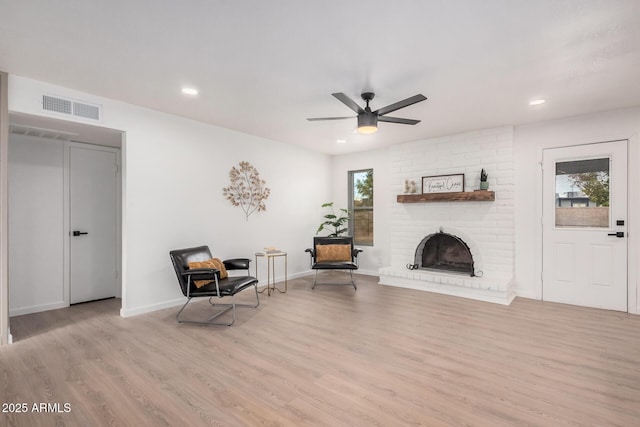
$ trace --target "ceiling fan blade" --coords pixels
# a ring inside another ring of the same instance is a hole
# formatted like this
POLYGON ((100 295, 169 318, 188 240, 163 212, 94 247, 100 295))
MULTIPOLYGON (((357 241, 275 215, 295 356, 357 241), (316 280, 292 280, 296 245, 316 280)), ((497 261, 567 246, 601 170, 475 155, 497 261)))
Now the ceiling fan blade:
POLYGON ((315 118, 307 118, 308 121, 316 121, 333 120, 352 119, 356 117, 357 116, 351 116, 347 117, 333 117, 315 118))
POLYGON ((345 94, 343 93, 333 93, 332 95, 336 98, 355 112, 359 114, 360 113, 364 111, 357 103, 345 94))
POLYGON ((387 106, 379 109, 374 112, 381 116, 397 110, 428 99, 424 95, 418 94, 406 99, 387 106))
POLYGON ((420 122, 420 120, 409 119, 392 117, 383 116, 379 116, 378 118, 378 122, 382 122, 395 123, 401 124, 414 125, 420 122))

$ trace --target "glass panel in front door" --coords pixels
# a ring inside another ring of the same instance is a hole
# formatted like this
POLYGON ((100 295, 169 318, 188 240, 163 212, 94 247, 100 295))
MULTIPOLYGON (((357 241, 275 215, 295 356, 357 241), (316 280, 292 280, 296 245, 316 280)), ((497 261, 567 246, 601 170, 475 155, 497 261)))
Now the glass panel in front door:
POLYGON ((610 183, 609 158, 594 159, 560 162, 556 162, 555 191, 555 226, 561 228, 579 227, 584 228, 609 228, 610 223, 609 218, 609 189, 610 183))

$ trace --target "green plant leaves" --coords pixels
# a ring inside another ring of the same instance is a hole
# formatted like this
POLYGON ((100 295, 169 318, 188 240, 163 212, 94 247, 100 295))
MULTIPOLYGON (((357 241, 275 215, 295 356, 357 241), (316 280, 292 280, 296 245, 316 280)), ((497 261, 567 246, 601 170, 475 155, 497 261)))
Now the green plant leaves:
POLYGON ((330 229, 333 228, 333 232, 328 236, 333 237, 337 237, 344 233, 348 232, 348 228, 344 226, 349 220, 349 210, 344 208, 340 208, 340 216, 337 216, 333 208, 333 202, 321 204, 323 208, 330 208, 331 212, 324 215, 325 221, 321 223, 316 232, 316 235, 326 228, 330 229))

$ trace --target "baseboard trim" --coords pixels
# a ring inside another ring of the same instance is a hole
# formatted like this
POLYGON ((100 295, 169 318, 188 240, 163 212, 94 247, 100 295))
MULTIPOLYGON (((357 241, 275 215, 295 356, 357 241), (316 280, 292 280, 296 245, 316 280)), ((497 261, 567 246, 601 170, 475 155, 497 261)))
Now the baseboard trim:
MULTIPOLYGON (((311 270, 310 270, 299 273, 289 274, 287 276, 287 280, 290 280, 306 276, 312 272, 311 270)), ((267 282, 267 278, 262 278, 264 279, 259 279, 258 283, 258 287, 261 288, 266 288, 267 282)), ((275 282, 276 284, 281 283, 283 283, 285 279, 284 275, 275 278, 275 282)))
POLYGON ((524 298, 537 300, 541 300, 541 298, 535 295, 535 291, 519 290, 521 289, 515 288, 514 291, 516 296, 524 298))
POLYGON ((354 274, 359 274, 377 277, 380 275, 378 271, 371 271, 358 269, 353 271, 354 274))
POLYGON ((129 309, 121 308, 120 312, 120 316, 124 318, 135 316, 152 312, 163 309, 175 307, 184 304, 186 300, 183 296, 181 298, 158 303, 140 307, 134 308, 129 309))
POLYGON ((27 307, 15 308, 9 310, 9 316, 11 317, 40 312, 45 311, 52 310, 69 307, 70 306, 62 301, 58 302, 40 305, 27 307))
MULTIPOLYGON (((181 298, 135 308, 121 308, 120 312, 120 316, 124 318, 135 316, 181 305, 185 303, 185 298, 181 296, 181 298)), ((287 277, 288 281, 298 278, 314 274, 314 270, 308 270, 299 273, 289 274, 287 277)), ((355 270, 354 274, 361 274, 373 276, 379 276, 378 272, 373 272, 361 270, 355 270)), ((267 278, 258 281, 258 289, 266 288, 267 282, 267 278)), ((280 284, 284 282, 284 275, 276 278, 276 284, 280 284)))
MULTIPOLYGON (((363 270, 357 269, 359 270, 353 270, 353 274, 358 274, 372 276, 377 277, 379 276, 379 272, 375 271, 371 271, 363 270)), ((316 270, 311 269, 301 273, 296 274, 296 277, 302 277, 312 275, 314 275, 316 270)), ((347 272, 350 270, 318 270, 319 274, 323 272, 334 271, 347 272)), ((295 278, 292 276, 290 276, 290 278, 295 278)))

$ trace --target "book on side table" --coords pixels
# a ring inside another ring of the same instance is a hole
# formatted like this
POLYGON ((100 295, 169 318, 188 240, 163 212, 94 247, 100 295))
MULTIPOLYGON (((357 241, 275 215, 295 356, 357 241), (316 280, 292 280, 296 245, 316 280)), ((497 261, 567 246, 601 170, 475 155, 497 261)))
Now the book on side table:
POLYGON ((284 253, 283 251, 274 247, 265 247, 263 251, 260 251, 255 254, 258 255, 263 255, 261 256, 268 255, 274 255, 284 253))

